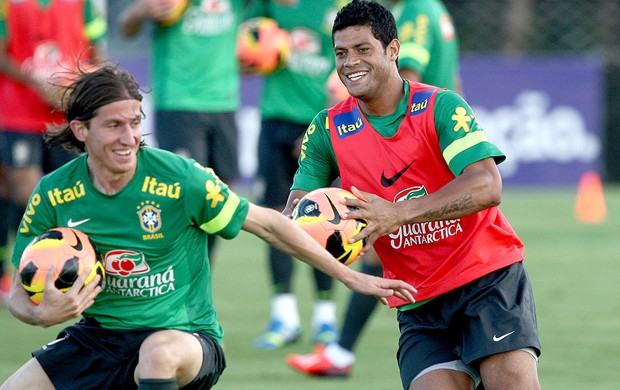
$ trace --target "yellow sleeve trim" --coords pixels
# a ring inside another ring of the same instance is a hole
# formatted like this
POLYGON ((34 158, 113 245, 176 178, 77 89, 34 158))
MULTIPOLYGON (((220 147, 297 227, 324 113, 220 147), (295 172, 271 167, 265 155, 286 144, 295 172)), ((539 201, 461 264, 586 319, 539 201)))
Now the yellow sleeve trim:
POLYGON ((449 166, 454 157, 463 151, 471 147, 480 143, 488 141, 486 136, 483 131, 476 131, 469 133, 465 136, 452 142, 449 146, 444 149, 443 154, 444 158, 449 166))
POLYGON ((240 203, 240 200, 238 196, 232 192, 229 192, 228 198, 226 202, 217 216, 212 220, 201 225, 200 228, 209 234, 213 234, 225 228, 229 224, 235 213, 240 203))

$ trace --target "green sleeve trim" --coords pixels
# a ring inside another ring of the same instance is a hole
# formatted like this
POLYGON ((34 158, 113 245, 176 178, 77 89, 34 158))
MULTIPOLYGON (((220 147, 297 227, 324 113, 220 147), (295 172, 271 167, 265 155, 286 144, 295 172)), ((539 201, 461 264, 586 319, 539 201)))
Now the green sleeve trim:
POLYGON ((240 203, 240 198, 234 193, 230 192, 228 198, 226 202, 217 216, 212 220, 201 225, 200 228, 209 234, 214 234, 225 228, 230 222, 235 214, 235 212, 240 203))

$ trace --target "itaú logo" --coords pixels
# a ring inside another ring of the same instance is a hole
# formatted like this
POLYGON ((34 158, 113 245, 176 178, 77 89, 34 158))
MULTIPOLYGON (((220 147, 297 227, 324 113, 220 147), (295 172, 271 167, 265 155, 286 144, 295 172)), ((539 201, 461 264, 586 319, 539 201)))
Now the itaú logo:
POLYGON ((362 130, 365 126, 362 115, 357 106, 352 109, 352 111, 338 114, 334 116, 334 122, 336 130, 338 137, 342 139, 357 133, 362 130))
POLYGON ((427 109, 430 98, 435 91, 431 89, 432 90, 427 90, 423 91, 415 92, 412 97, 411 102, 410 116, 418 115, 424 113, 427 109))

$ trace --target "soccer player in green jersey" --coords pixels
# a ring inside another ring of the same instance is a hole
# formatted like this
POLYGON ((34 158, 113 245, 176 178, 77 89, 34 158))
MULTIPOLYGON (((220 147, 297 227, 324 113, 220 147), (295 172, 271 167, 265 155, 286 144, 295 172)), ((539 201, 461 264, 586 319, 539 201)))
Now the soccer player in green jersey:
POLYGON ((86 286, 84 273, 66 294, 55 288, 51 275, 47 278, 42 302, 36 307, 22 287, 19 272, 15 272, 9 300, 9 309, 20 321, 45 327, 83 316, 79 322, 64 329, 57 339, 33 353, 33 357, 1 386, 2 390, 55 388, 65 390, 90 388, 113 389, 209 389, 216 383, 225 367, 225 360, 221 345, 223 334, 213 302, 211 273, 205 248, 207 236, 214 234, 231 239, 243 229, 332 276, 354 290, 376 296, 385 303, 393 295, 412 303, 415 289, 404 282, 379 278, 356 272, 338 262, 288 218, 274 210, 257 206, 232 192, 211 169, 167 151, 143 146, 141 131, 142 113, 140 88, 129 74, 112 65, 81 75, 68 89, 65 114, 66 123, 48 130, 48 142, 80 151, 83 155, 41 179, 31 197, 17 236, 12 261, 17 267, 24 248, 36 236, 54 227, 74 227, 88 234, 103 255, 106 269, 105 283, 98 285, 99 276, 86 286), (128 267, 115 267, 117 261, 129 262, 128 267))
MULTIPOLYGON (((332 107, 318 113, 306 131, 299 163, 285 213, 307 192, 323 187, 339 176, 345 189, 351 189, 360 199, 347 199, 345 204, 358 208, 347 213, 345 218, 364 219, 369 225, 349 241, 366 239, 364 252, 374 247, 381 260, 385 277, 405 280, 418 289, 415 304, 388 297, 390 307, 396 308, 400 334, 397 356, 403 389, 472 389, 481 384, 487 389, 538 389, 537 360, 541 352, 533 294, 524 262, 524 246, 498 207, 501 200, 502 183, 497 164, 505 160, 505 155, 487 139, 471 108, 462 97, 453 91, 403 79, 397 67, 401 48, 394 16, 376 1, 354 0, 338 12, 333 26, 332 35, 338 75, 351 96, 332 107)), ((305 373, 313 363, 310 359, 298 365, 288 363, 305 373)))

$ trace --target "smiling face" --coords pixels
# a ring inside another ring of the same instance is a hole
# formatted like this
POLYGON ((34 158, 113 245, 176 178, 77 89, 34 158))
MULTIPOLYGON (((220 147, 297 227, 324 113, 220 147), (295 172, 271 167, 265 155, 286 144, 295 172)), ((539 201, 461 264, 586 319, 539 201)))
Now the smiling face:
POLYGON ((386 87, 395 83, 401 83, 396 64, 399 50, 399 42, 395 39, 390 42, 385 49, 379 40, 374 37, 370 26, 351 26, 335 32, 333 36, 337 70, 340 78, 350 94, 368 104, 383 98, 386 92, 386 87))
POLYGON ((76 138, 85 143, 88 156, 88 166, 94 182, 120 190, 119 186, 124 186, 134 175, 137 165, 137 155, 142 138, 141 131, 142 114, 140 101, 132 99, 126 99, 107 104, 97 109, 96 114, 87 122, 76 120, 71 121, 70 126, 76 138))

